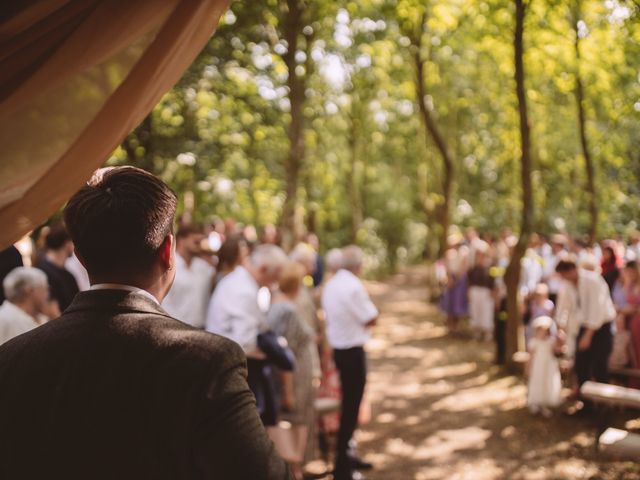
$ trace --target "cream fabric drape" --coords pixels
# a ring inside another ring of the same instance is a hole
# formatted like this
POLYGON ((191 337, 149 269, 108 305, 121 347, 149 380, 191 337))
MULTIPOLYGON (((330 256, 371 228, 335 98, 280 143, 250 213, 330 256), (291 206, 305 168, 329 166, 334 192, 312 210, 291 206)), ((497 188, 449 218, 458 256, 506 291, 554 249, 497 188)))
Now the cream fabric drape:
POLYGON ((12 0, 0 8, 0 248, 4 248, 47 219, 86 181, 130 131, 144 118, 165 92, 171 88, 210 38, 230 0, 12 0))

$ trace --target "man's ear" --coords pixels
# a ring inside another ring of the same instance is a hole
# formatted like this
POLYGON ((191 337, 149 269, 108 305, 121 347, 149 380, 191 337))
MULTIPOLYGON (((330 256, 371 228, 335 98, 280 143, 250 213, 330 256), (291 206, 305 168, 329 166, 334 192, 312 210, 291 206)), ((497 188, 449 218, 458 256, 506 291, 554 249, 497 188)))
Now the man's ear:
POLYGON ((166 270, 170 270, 174 267, 173 262, 174 262, 173 258, 174 238, 173 234, 168 234, 165 238, 160 248, 160 259, 162 263, 166 270))

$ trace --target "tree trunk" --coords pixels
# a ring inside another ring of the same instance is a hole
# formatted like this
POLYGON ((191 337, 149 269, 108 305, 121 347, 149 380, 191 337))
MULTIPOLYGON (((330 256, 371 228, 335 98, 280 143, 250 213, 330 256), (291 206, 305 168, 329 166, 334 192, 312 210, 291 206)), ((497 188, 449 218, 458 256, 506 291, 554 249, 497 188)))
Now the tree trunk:
POLYGON ((298 40, 304 26, 302 19, 303 8, 299 0, 287 0, 287 11, 283 26, 283 36, 287 43, 287 52, 282 56, 288 71, 287 83, 289 90, 290 110, 291 120, 288 131, 289 147, 289 152, 284 164, 285 168, 285 198, 281 220, 283 245, 285 249, 291 248, 295 241, 295 234, 297 229, 295 216, 297 200, 299 176, 304 156, 304 122, 303 111, 305 96, 305 76, 297 76, 295 55, 298 48, 298 40))
POLYGON ((348 193, 351 204, 351 240, 353 244, 357 243, 357 234, 363 222, 363 205, 361 191, 361 183, 362 171, 358 156, 358 146, 357 135, 358 123, 356 119, 352 117, 351 122, 350 136, 348 140, 350 152, 350 173, 348 181, 348 193))
POLYGON ((425 139, 431 138, 442 158, 443 168, 441 186, 442 202, 438 206, 436 212, 436 220, 440 227, 438 257, 442 257, 447 247, 447 239, 450 221, 450 207, 453 182, 455 173, 454 168, 454 163, 445 140, 441 133, 425 99, 426 95, 424 73, 424 62, 421 55, 422 41, 422 28, 426 20, 426 13, 422 17, 420 25, 413 40, 414 54, 414 62, 416 70, 415 86, 417 99, 422 122, 425 129, 425 139))
POLYGON ((589 214, 590 218, 588 230, 589 241, 591 245, 595 241, 597 236, 598 218, 597 195, 595 183, 595 171, 594 162, 591 155, 586 130, 586 120, 584 90, 580 70, 581 63, 580 46, 579 23, 581 16, 581 0, 576 0, 573 23, 575 38, 574 44, 576 60, 576 78, 575 93, 580 142, 585 164, 586 176, 586 183, 585 187, 588 199, 587 201, 589 214))
POLYGON ((515 0, 516 12, 516 23, 514 37, 515 78, 518 103, 521 144, 521 163, 522 207, 519 239, 515 247, 505 274, 505 282, 507 289, 507 307, 508 315, 507 324, 506 347, 507 363, 512 364, 513 354, 520 349, 522 341, 522 324, 520 314, 518 289, 521 271, 521 261, 526 251, 532 227, 533 201, 531 175, 531 155, 530 134, 525 87, 525 76, 523 60, 523 48, 524 22, 526 7, 524 0, 515 0))

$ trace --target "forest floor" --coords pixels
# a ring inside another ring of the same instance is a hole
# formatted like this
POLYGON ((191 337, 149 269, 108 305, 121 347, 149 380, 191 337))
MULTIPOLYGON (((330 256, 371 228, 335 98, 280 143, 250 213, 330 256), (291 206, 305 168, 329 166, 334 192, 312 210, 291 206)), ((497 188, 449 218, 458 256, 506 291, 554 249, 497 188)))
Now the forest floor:
MULTIPOLYGON (((367 397, 371 405, 371 420, 356 433, 360 454, 375 465, 375 469, 365 474, 368 480, 405 480, 460 479, 479 480, 508 479, 536 480, 545 479, 640 479, 640 465, 633 462, 611 461, 594 450, 594 419, 569 417, 557 411, 551 419, 531 416, 526 407, 526 385, 520 376, 511 375, 493 363, 493 343, 449 336, 442 316, 429 300, 427 285, 428 272, 425 267, 413 267, 382 282, 368 282, 367 287, 373 300, 381 310, 379 323, 367 348, 369 363, 367 397)), ((621 412, 616 424, 638 429, 637 412, 621 412)))

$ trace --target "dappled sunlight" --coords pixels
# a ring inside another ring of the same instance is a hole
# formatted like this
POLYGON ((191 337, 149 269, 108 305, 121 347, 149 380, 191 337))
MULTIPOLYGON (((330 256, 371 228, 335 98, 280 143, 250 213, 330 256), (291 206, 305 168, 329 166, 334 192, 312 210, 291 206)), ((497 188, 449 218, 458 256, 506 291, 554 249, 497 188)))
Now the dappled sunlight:
POLYGON ((481 449, 485 447, 487 439, 491 437, 492 431, 473 426, 454 430, 442 430, 437 432, 426 440, 413 451, 413 458, 424 460, 428 459, 438 463, 442 463, 447 462, 452 454, 460 450, 475 449, 481 449))
POLYGON ((385 351, 391 343, 388 339, 380 337, 375 337, 367 343, 366 350, 370 357, 375 355, 376 353, 385 351))
POLYGON ((415 480, 439 480, 443 479, 452 480, 492 480, 505 478, 503 471, 494 460, 486 459, 475 461, 463 461, 448 465, 424 468, 419 470, 414 477, 415 480))
MULTIPOLYGON (((381 310, 380 321, 367 348, 369 359, 367 395, 372 407, 371 421, 360 429, 357 436, 361 451, 376 467, 366 475, 371 480, 394 480, 429 479, 510 480, 616 478, 640 479, 637 467, 629 466, 633 475, 599 477, 600 460, 594 454, 594 426, 590 421, 566 417, 557 411, 551 419, 531 415, 526 407, 527 391, 525 379, 505 373, 502 368, 492 364, 494 343, 448 336, 443 317, 433 305, 428 305, 425 289, 410 287, 416 277, 401 275, 392 278, 387 292, 373 298, 381 310), (396 288, 401 281, 405 287, 396 288)), ((628 422, 630 428, 640 423, 628 422)))
POLYGON ((369 281, 365 283, 367 291, 373 296, 378 296, 387 294, 390 292, 391 286, 385 283, 369 281))
POLYGON ((522 478, 526 480, 533 480, 539 478, 555 478, 582 479, 591 478, 598 473, 598 468, 592 464, 580 459, 571 458, 563 460, 550 467, 541 467, 535 470, 530 471, 525 467, 522 478), (535 476, 540 473, 548 475, 546 476, 535 476))
POLYGON ((402 301, 396 302, 387 309, 387 312, 394 314, 410 314, 414 315, 423 314, 429 313, 430 309, 424 302, 416 300, 406 300, 402 301))
POLYGON ((460 382, 457 385, 458 389, 465 389, 479 386, 487 384, 490 380, 490 377, 488 373, 482 373, 476 376, 460 382))
POLYGON ((448 378, 454 376, 463 376, 475 372, 477 369, 477 364, 474 362, 467 362, 459 364, 442 366, 430 369, 423 377, 427 379, 439 379, 447 377, 448 378))
POLYGON ((525 386, 520 384, 518 380, 514 377, 507 377, 495 381, 480 387, 462 390, 444 398, 433 404, 432 408, 437 411, 444 410, 455 412, 460 412, 478 409, 483 407, 500 405, 523 395, 526 390, 525 386))

